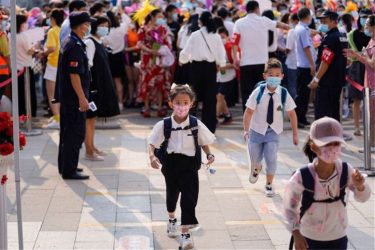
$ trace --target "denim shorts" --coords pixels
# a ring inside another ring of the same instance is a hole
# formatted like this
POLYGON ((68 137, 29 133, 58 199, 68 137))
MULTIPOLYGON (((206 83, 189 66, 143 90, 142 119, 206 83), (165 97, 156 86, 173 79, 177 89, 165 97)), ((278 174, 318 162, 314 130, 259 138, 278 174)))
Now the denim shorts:
POLYGON ((249 152, 251 163, 256 165, 254 166, 259 166, 264 158, 266 163, 266 175, 274 175, 276 171, 277 167, 277 154, 279 142, 279 136, 269 127, 265 135, 260 134, 252 130, 250 131, 249 136, 249 152))

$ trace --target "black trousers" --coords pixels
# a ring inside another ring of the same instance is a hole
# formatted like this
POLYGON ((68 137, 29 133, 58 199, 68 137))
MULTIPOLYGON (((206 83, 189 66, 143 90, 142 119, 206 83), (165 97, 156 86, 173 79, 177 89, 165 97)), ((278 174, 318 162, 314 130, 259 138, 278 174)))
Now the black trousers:
POLYGON ((319 119, 325 116, 327 116, 335 119, 340 122, 340 98, 342 90, 342 87, 333 88, 319 87, 317 89, 315 103, 315 120, 319 119))
POLYGON ((318 250, 327 249, 342 250, 346 250, 347 248, 348 240, 347 236, 344 237, 336 240, 328 241, 317 241, 306 238, 307 243, 309 247, 307 248, 310 250, 318 250))
POLYGON ((63 177, 69 177, 76 173, 76 170, 78 166, 80 149, 84 140, 85 136, 85 131, 86 113, 78 111, 78 106, 68 106, 62 103, 60 110, 60 139, 59 146, 58 163, 59 173, 63 175, 63 177))
POLYGON ((171 213, 175 211, 180 192, 181 194, 180 206, 181 208, 181 225, 188 225, 199 224, 195 214, 195 208, 198 201, 199 187, 198 166, 197 168, 195 158, 180 154, 169 154, 166 160, 166 164, 162 168, 162 172, 165 178, 166 188, 166 199, 167 211, 171 213))
POLYGON ((216 79, 217 73, 216 64, 211 62, 203 61, 199 62, 193 61, 190 67, 190 83, 198 97, 198 100, 203 102, 202 121, 213 134, 216 130, 216 104, 217 84, 216 79))
POLYGON ((297 95, 295 101, 297 106, 296 111, 299 124, 300 123, 305 123, 307 122, 306 115, 308 108, 309 101, 310 97, 310 90, 307 85, 311 82, 312 78, 310 68, 297 68, 297 95))
POLYGON ((264 64, 261 64, 257 65, 251 65, 241 66, 240 69, 240 78, 241 92, 243 111, 246 109, 245 105, 251 93, 254 89, 257 83, 264 80, 263 77, 264 68, 264 64))

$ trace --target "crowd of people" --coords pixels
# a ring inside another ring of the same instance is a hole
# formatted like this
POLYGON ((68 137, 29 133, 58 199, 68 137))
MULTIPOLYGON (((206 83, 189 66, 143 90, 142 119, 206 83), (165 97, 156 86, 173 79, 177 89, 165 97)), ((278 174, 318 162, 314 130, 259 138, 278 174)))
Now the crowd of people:
MULTIPOLYGON (((206 154, 208 164, 216 160, 208 145, 214 142, 216 128, 233 123, 231 108, 238 104, 243 108, 244 137, 248 146, 251 163, 250 183, 257 183, 264 157, 266 165, 265 196, 272 197, 275 193, 272 183, 277 167, 277 155, 279 136, 283 130, 284 112, 291 121, 294 145, 299 144, 298 131, 311 125, 310 137, 305 146, 306 153, 312 163, 294 174, 286 187, 285 211, 297 249, 318 248, 330 246, 335 249, 347 249, 345 209, 337 201, 345 203, 341 183, 350 178, 348 187, 359 201, 367 201, 371 192, 359 172, 340 160, 340 144, 352 136, 343 132, 340 122, 349 117, 349 107, 352 106, 355 136, 361 136, 361 105, 364 87, 370 87, 371 145, 375 146, 375 7, 372 0, 278 1, 198 0, 94 1, 73 0, 69 1, 54 0, 41 6, 28 10, 17 8, 16 25, 17 64, 19 91, 19 113, 26 114, 25 82, 30 84, 31 116, 37 116, 38 96, 42 96, 49 117, 48 128, 60 130, 58 165, 60 173, 64 179, 82 180, 90 178, 78 166, 80 147, 85 144, 85 160, 104 161, 106 153, 96 147, 94 139, 96 119, 114 117, 130 108, 139 108, 143 117, 148 118, 155 114, 161 118, 168 117, 169 109, 173 110, 172 116, 156 124, 149 138, 151 166, 157 170, 161 165, 167 186, 168 236, 177 236, 176 203, 181 191, 182 229, 181 247, 186 250, 192 246, 189 230, 199 227, 195 212, 199 194, 198 173, 201 163, 201 147, 206 154), (330 212, 322 212, 324 219, 312 217, 308 212, 302 221, 296 205, 302 197, 304 212, 323 208, 327 202, 332 209, 339 212, 340 219, 330 212), (320 200, 317 206, 313 197, 306 201, 305 189, 315 181, 323 183, 321 189, 315 191, 320 200), (308 112, 313 107, 314 119, 309 121, 308 112), (42 38, 36 39, 35 30, 42 30, 42 38), (325 223, 334 224, 335 228, 322 229, 325 223), (201 121, 195 117, 201 112, 201 121)), ((9 8, 0 7, 0 82, 6 81, 10 76, 9 8)), ((10 85, 0 85, 1 100, 10 98, 10 85)))

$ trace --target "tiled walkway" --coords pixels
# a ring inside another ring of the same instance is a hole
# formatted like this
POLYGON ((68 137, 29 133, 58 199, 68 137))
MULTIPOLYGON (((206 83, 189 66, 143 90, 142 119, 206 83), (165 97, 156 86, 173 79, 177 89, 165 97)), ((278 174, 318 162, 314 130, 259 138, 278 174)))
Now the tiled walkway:
MULTIPOLYGON (((136 112, 123 116, 123 130, 101 130, 97 132, 96 141, 97 146, 109 153, 104 162, 88 162, 82 159, 80 164, 91 177, 89 181, 63 181, 58 174, 56 165, 57 157, 58 132, 45 130, 42 136, 29 138, 27 147, 21 154, 22 197, 25 249, 32 249, 178 249, 178 241, 166 236, 166 217, 164 180, 160 172, 149 167, 146 145, 146 137, 156 119, 143 120, 136 112)), ((196 249, 286 249, 290 236, 283 224, 281 209, 284 183, 297 167, 304 165, 307 161, 300 151, 308 131, 300 131, 301 142, 298 147, 293 146, 290 131, 282 135, 280 144, 279 165, 275 184, 277 195, 273 198, 266 198, 263 193, 264 174, 256 185, 250 185, 248 181, 248 169, 245 147, 241 135, 241 117, 237 116, 235 123, 229 127, 217 129, 217 143, 212 146, 216 159, 215 166, 217 170, 215 176, 202 169, 200 173, 200 194, 197 214, 202 226, 202 230, 192 233, 196 249)), ((350 249, 374 249, 374 195, 369 203, 361 204, 351 200, 347 205, 350 223, 349 232, 350 249)), ((14 183, 8 182, 9 231, 9 249, 17 249, 17 236, 14 183)), ((352 151, 361 145, 361 141, 357 139, 349 144, 344 153, 344 159, 356 166, 362 165, 359 154, 352 151)), ((374 179, 368 179, 374 187, 374 179)), ((13 169, 9 174, 13 179, 13 169)))

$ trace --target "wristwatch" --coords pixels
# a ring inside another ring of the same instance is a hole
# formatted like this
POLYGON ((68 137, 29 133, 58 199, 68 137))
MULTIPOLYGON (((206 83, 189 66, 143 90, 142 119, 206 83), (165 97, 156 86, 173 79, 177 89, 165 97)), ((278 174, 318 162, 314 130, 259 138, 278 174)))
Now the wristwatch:
POLYGON ((207 160, 209 160, 210 157, 216 158, 215 157, 212 153, 208 153, 210 154, 207 154, 206 158, 207 156, 207 160))

